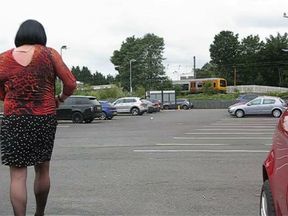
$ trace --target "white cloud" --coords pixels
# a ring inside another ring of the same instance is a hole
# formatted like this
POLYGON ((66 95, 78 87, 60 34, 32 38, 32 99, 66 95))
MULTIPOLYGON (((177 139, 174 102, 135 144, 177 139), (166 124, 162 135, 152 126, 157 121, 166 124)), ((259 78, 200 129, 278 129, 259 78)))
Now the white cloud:
POLYGON ((288 4, 286 0, 208 0, 195 1, 189 0, 91 0, 80 1, 74 0, 49 1, 25 0, 12 0, 3 2, 0 11, 0 25, 1 29, 0 40, 0 52, 12 48, 15 34, 21 22, 29 18, 37 19, 43 24, 47 32, 49 46, 59 50, 62 45, 67 45, 69 48, 63 52, 63 57, 68 66, 87 66, 93 72, 98 71, 106 75, 116 73, 110 59, 115 49, 120 49, 122 41, 131 36, 142 37, 147 33, 153 33, 165 40, 165 65, 169 65, 167 74, 176 77, 174 71, 183 72, 189 72, 193 66, 193 56, 196 56, 196 66, 200 67, 210 60, 209 49, 215 35, 224 30, 229 30, 239 34, 240 39, 251 34, 260 36, 263 40, 271 34, 284 33, 288 26, 288 20, 282 17, 284 11, 288 12, 288 4))

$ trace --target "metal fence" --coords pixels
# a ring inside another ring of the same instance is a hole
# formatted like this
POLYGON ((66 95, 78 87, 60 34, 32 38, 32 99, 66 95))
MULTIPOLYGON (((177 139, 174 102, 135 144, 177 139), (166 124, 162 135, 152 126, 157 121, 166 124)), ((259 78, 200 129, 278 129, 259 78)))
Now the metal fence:
POLYGON ((288 92, 288 88, 278 87, 269 86, 253 85, 240 85, 238 86, 227 86, 227 93, 232 93, 236 91, 240 92, 241 93, 263 93, 280 92, 278 93, 288 92))

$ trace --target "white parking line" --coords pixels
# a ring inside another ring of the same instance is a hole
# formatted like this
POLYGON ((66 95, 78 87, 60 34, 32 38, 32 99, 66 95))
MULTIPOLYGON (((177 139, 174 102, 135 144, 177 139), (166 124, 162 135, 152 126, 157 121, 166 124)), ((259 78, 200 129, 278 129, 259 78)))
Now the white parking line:
POLYGON ((158 143, 155 145, 160 146, 227 146, 232 144, 199 144, 183 143, 158 143))
POLYGON ((229 132, 195 132, 197 133, 193 132, 192 133, 188 132, 190 133, 185 133, 183 134, 190 135, 210 135, 208 134, 215 135, 219 134, 222 135, 268 135, 272 134, 271 135, 274 133, 269 133, 265 132, 266 133, 262 132, 264 133, 256 132, 252 133, 246 132, 231 132, 233 133, 229 132))
POLYGON ((134 149, 133 152, 142 153, 169 153, 185 152, 202 153, 265 153, 270 152, 267 150, 190 150, 186 149, 182 150, 168 149, 164 150, 146 149, 138 150, 134 149))
MULTIPOLYGON (((222 129, 224 128, 199 128, 201 129, 197 129, 195 130, 202 131, 224 131, 222 130, 229 131, 251 131, 252 129, 250 128, 251 129, 247 128, 249 129, 243 128, 228 128, 222 129)), ((275 129, 274 127, 270 129, 262 128, 253 128, 253 132, 254 131, 274 131, 275 129)))
POLYGON ((276 126, 276 123, 272 124, 274 123, 262 123, 262 124, 260 123, 247 123, 249 124, 245 123, 246 124, 242 123, 244 124, 239 123, 241 124, 224 123, 214 123, 209 125, 214 126, 264 126, 262 125, 265 124, 265 126, 276 126))
POLYGON ((173 139, 180 140, 189 140, 193 139, 198 140, 217 140, 215 139, 220 140, 225 140, 229 139, 230 140, 235 140, 233 139, 238 140, 248 139, 255 140, 270 140, 273 138, 271 137, 246 137, 242 136, 244 137, 173 137, 173 139))
MULTIPOLYGON (((234 125, 233 128, 268 128, 275 129, 275 124, 274 126, 258 125, 234 125)), ((204 127, 211 128, 209 127, 214 128, 222 128, 226 130, 226 128, 230 128, 233 126, 229 125, 231 126, 227 125, 208 125, 204 127)))

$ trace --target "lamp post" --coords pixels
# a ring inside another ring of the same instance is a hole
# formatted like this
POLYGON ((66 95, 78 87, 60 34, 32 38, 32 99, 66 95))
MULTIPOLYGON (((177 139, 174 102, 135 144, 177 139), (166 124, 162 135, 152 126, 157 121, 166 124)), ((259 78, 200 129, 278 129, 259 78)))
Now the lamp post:
POLYGON ((130 68, 130 95, 132 95, 132 62, 133 62, 137 61, 135 59, 131 59, 129 62, 130 68))
POLYGON ((62 45, 60 49, 60 54, 62 58, 62 50, 65 49, 66 51, 67 47, 66 45, 62 45))

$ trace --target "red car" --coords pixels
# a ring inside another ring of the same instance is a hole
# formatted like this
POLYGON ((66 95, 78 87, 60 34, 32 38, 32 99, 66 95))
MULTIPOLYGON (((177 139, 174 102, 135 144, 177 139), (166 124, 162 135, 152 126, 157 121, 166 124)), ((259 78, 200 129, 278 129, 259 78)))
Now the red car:
POLYGON ((260 205, 260 216, 288 216, 288 111, 286 110, 279 119, 276 129, 273 136, 273 142, 272 147, 266 159, 263 164, 263 184, 261 192, 260 205))

